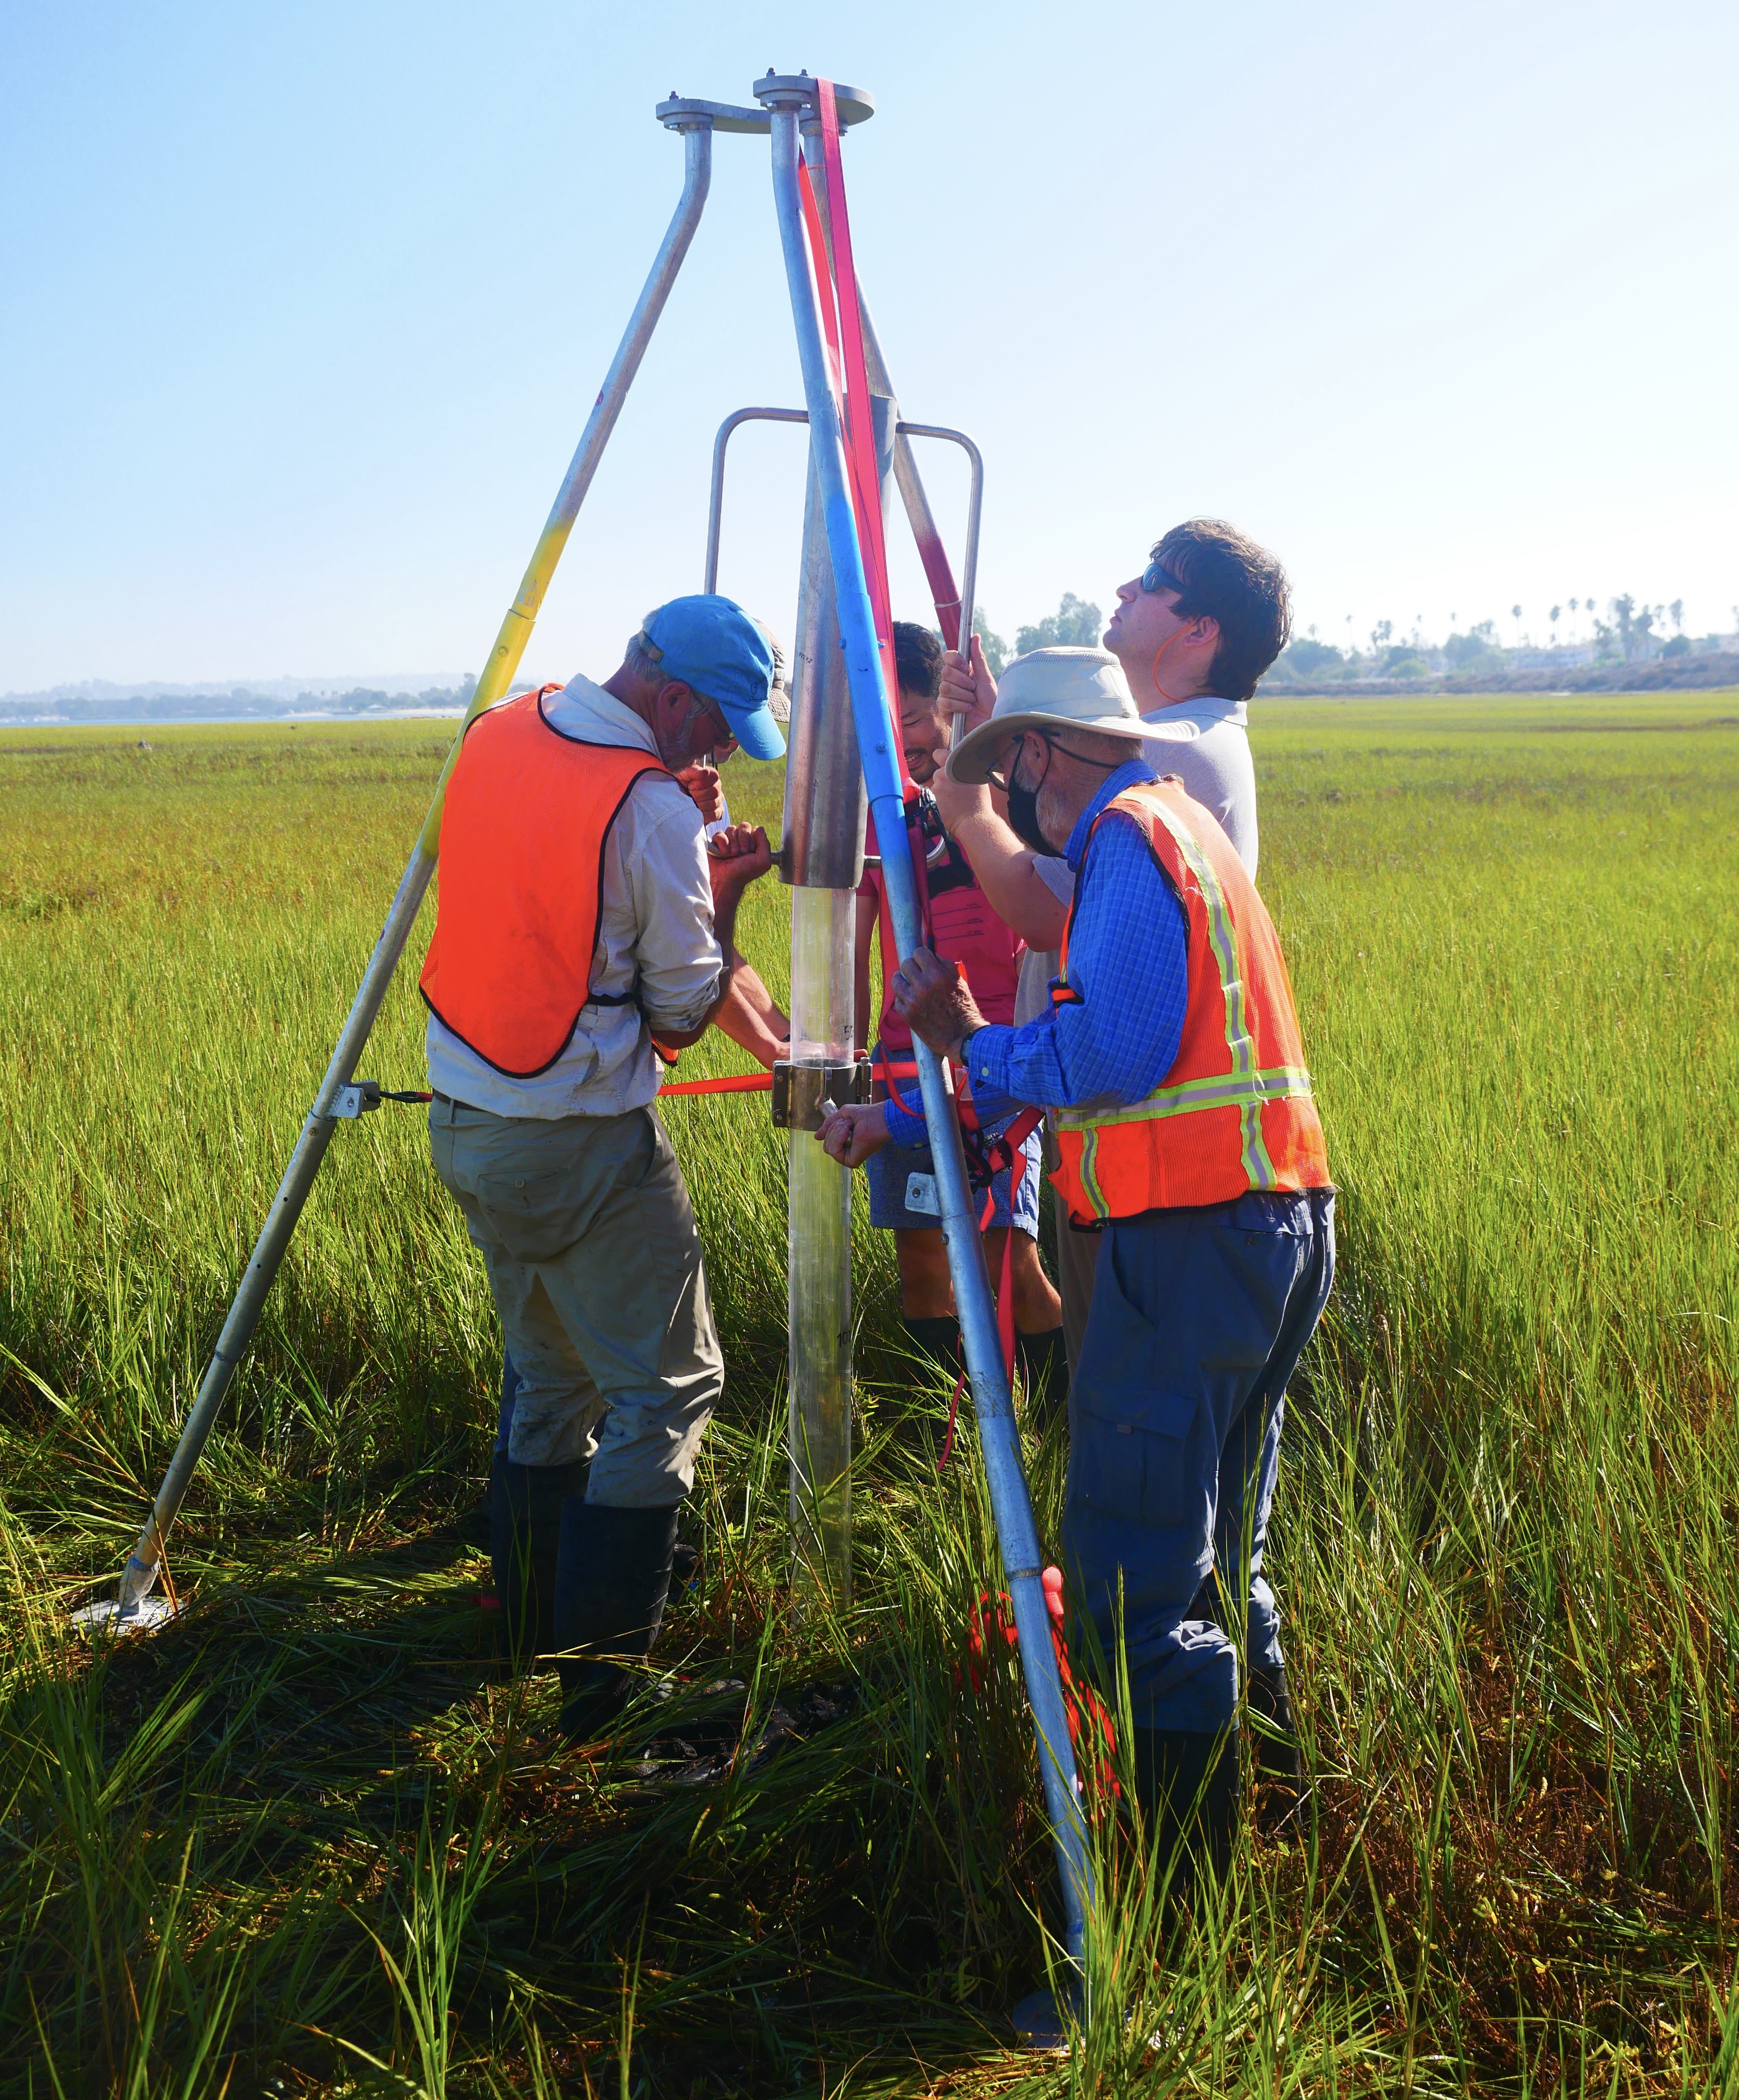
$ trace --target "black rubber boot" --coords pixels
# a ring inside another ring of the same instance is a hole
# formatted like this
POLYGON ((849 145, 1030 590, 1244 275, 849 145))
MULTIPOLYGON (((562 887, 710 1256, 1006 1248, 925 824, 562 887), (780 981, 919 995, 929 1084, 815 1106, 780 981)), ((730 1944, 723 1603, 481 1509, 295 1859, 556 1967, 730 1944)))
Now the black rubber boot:
POLYGON ((549 1655, 555 1647, 554 1606, 562 1509, 565 1498, 585 1493, 589 1461, 551 1467, 519 1465, 497 1452, 492 1458, 491 1483, 491 1554, 496 1593, 501 1612, 504 1652, 517 1668, 536 1668, 535 1657, 549 1655))
POLYGON ((954 1315, 912 1318, 903 1318, 903 1329, 916 1352, 951 1377, 956 1375, 960 1362, 959 1321, 954 1315))
POLYGON ((1185 1891, 1204 1863, 1221 1879, 1229 1867, 1240 1811, 1238 1733, 1235 1729, 1220 1734, 1135 1728, 1132 1732, 1137 1793, 1159 1872, 1171 1868, 1172 1892, 1185 1891))
POLYGON ((458 1520, 457 1527, 460 1538, 465 1544, 492 1551, 494 1538, 494 1489, 492 1477, 478 1499, 458 1520))
POLYGON ((1026 1416, 1029 1426, 1043 1434, 1066 1404, 1070 1379, 1061 1326, 1042 1334, 1016 1333, 1017 1361, 1026 1396, 1026 1416))
POLYGON ((621 1663, 645 1658, 655 1639, 669 1594, 678 1516, 678 1508, 633 1509, 590 1503, 573 1497, 563 1504, 555 1592, 554 1630, 564 1701, 560 1723, 572 1741, 590 1740, 606 1727, 625 1701, 638 1678, 621 1663))
POLYGON ((1256 1813, 1261 1829, 1277 1833, 1295 1827, 1300 1819, 1304 1792, 1300 1750, 1294 1725, 1284 1672, 1251 1671, 1246 1697, 1251 1720, 1251 1752, 1256 1778, 1264 1783, 1256 1813))

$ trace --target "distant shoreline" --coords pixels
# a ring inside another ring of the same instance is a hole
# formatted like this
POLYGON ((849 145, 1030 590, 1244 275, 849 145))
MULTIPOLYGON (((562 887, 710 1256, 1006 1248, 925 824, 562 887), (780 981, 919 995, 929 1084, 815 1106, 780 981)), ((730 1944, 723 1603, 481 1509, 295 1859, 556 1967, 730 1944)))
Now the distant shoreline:
POLYGON ((320 710, 213 713, 121 711, 110 713, 83 712, 75 716, 62 712, 10 713, 0 710, 0 729, 114 727, 164 728, 185 726, 269 726, 294 727, 301 723, 364 723, 420 720, 457 721, 463 718, 464 707, 413 708, 403 709, 320 710))
POLYGON ((1485 694, 1575 697, 1721 690, 1739 686, 1739 652, 1728 651, 1573 668, 1532 669, 1507 673, 1487 671, 1407 680, 1373 677, 1339 682, 1304 676, 1289 678, 1269 674, 1258 686, 1258 700, 1300 698, 1463 697, 1485 694))

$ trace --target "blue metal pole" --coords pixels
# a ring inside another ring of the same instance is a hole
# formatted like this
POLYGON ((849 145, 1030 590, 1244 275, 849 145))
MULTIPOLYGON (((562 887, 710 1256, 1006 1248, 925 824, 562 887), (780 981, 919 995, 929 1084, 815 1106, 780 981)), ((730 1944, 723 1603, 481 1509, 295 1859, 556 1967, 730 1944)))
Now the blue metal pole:
MULTIPOLYGON (((1017 1630, 1023 1672, 1036 1732, 1047 1807, 1060 1858, 1070 1957, 1081 1962, 1093 1880, 1063 1699, 1041 1581, 1041 1557, 997 1328, 982 1237, 976 1224, 955 1104, 938 1058, 915 1037, 914 1048, 933 1158, 943 1230, 987 1480, 1017 1630)), ((798 113, 807 96, 777 91, 764 98, 771 108, 774 191, 834 579, 841 641, 893 925, 903 960, 921 944, 921 919, 873 618, 848 485, 840 421, 828 379, 802 229, 798 179, 798 113)))

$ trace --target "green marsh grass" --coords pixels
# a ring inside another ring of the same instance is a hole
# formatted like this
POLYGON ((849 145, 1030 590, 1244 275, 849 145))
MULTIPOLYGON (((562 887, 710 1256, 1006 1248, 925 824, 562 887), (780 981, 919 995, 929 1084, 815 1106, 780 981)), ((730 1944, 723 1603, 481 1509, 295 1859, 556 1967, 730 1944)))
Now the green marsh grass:
MULTIPOLYGON (((447 739, 440 724, 177 729, 0 734, 0 2084, 24 2093, 1739 2093, 1733 1781, 1739 1600, 1736 1110, 1739 1112, 1739 698, 1669 694, 1632 699, 1262 704, 1256 714, 1265 890, 1284 932, 1340 1190, 1338 1295, 1294 1390, 1273 1561, 1315 1793, 1304 1839, 1255 1838, 1225 1890, 1169 1913, 1102 1802, 1097 1827, 1109 1888, 1091 2028, 1066 2063, 1010 2055, 998 2015, 1044 1974, 1055 1882, 1013 1661, 971 1688, 965 1621, 997 1564, 971 1443, 938 1480, 939 1404, 899 1359, 889 1252, 858 1222, 863 1427, 854 1607, 797 1626, 784 1609, 783 1145, 754 1099, 673 1105, 731 1369, 691 1514, 704 1573, 673 1611, 660 1658, 690 1683, 742 1678, 759 1723, 800 1715, 775 1755, 726 1757, 701 1785, 549 1749, 553 1690, 491 1669, 484 1563, 457 1530, 485 1467, 500 1341, 481 1273, 430 1168, 417 1114, 390 1108, 342 1132, 170 1548, 188 1616, 160 1639, 93 1656, 64 1616, 112 1577, 144 1511, 408 850, 447 739), (844 1718, 800 1721, 818 1684, 844 1718)), ((421 1083, 421 1008, 405 972, 364 1068, 389 1084, 421 1083)), ((784 900, 763 885, 746 911, 743 944, 779 986, 784 900)), ((738 813, 776 818, 778 774, 733 761, 738 813)), ((1054 1539, 1064 1451, 1033 1454, 1041 1530, 1054 1539)), ((716 1040, 683 1059, 694 1073, 741 1063, 716 1040)))

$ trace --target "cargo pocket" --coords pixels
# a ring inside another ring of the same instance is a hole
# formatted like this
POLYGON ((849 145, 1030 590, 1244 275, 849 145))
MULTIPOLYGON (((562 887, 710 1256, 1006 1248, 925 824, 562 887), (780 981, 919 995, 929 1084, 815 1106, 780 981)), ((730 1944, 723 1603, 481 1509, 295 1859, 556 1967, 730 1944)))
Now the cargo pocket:
POLYGON ((1090 1508, 1116 1521, 1168 1531, 1205 1522, 1209 1500, 1202 1477, 1195 1431, 1202 1405, 1198 1396, 1139 1388, 1101 1388, 1087 1395, 1077 1392, 1070 1471, 1070 1494, 1090 1508))
POLYGON ((1211 1485, 1203 1475, 1204 1410, 1200 1393, 1178 1388, 1175 1357, 1168 1363, 1154 1328, 1126 1294, 1114 1260, 1101 1260, 1096 1272, 1095 1299, 1073 1392, 1073 1429, 1070 1480, 1070 1497, 1117 1521, 1165 1529, 1206 1523, 1212 1508, 1211 1485))

